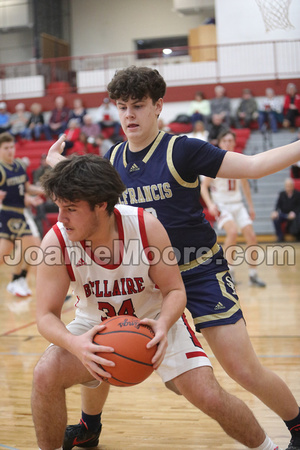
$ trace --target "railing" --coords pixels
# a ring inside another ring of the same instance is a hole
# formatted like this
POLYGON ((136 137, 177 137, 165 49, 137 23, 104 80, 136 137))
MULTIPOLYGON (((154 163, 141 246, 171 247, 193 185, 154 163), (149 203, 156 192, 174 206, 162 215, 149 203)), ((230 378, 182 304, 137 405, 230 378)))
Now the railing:
POLYGON ((157 68, 164 77, 169 86, 178 86, 228 82, 275 79, 297 78, 300 74, 300 40, 287 41, 232 44, 213 46, 189 47, 172 48, 173 54, 186 52, 186 55, 171 56, 163 54, 163 49, 155 49, 131 52, 38 60, 14 64, 0 64, 0 99, 6 99, 40 97, 49 94, 54 83, 66 83, 64 88, 70 92, 84 93, 97 92, 105 92, 106 87, 116 70, 135 64, 139 66, 145 65, 157 68))

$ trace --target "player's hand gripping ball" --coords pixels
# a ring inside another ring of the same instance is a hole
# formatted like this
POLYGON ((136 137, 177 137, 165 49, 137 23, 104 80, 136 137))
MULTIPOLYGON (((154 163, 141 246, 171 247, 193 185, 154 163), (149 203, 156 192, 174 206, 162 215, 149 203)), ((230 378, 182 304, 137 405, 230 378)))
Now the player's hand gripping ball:
POLYGON ((109 372, 113 376, 104 381, 116 386, 132 386, 140 383, 150 376, 154 369, 151 361, 157 349, 157 345, 149 349, 145 346, 155 335, 151 327, 141 324, 139 319, 132 316, 124 315, 110 318, 104 321, 106 328, 94 336, 94 343, 105 346, 110 346, 114 348, 114 352, 110 353, 104 353, 100 352, 96 355, 115 362, 115 366, 107 368, 103 367, 103 369, 109 372))

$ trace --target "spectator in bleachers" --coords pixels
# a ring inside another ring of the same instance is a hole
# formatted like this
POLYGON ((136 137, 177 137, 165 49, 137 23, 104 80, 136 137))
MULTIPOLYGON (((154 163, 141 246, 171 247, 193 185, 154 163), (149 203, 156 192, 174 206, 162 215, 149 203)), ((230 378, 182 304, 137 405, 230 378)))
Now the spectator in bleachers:
POLYGON ((276 203, 275 210, 271 214, 271 218, 273 221, 278 243, 284 241, 284 233, 288 232, 294 235, 299 237, 300 231, 299 223, 300 205, 300 191, 295 190, 294 183, 293 179, 287 178, 284 185, 285 189, 284 191, 280 192, 276 203))
POLYGON ((213 115, 211 119, 212 123, 208 126, 209 135, 208 133, 208 140, 211 144, 216 145, 217 145, 218 140, 218 136, 224 131, 229 129, 228 125, 224 123, 222 117, 219 115, 213 115))
POLYGON ((295 128, 296 124, 296 119, 300 114, 300 94, 297 93, 297 86, 293 83, 288 83, 286 90, 286 94, 284 98, 283 113, 283 127, 288 128, 290 127, 295 128))
POLYGON ((99 124, 94 121, 92 116, 90 114, 86 114, 83 118, 84 125, 81 127, 81 131, 86 135, 89 140, 89 143, 94 143, 97 136, 101 134, 101 130, 99 124))
POLYGON ((258 122, 260 131, 264 132, 266 129, 268 123, 271 130, 275 133, 278 129, 278 124, 282 122, 282 117, 281 113, 282 109, 282 105, 279 99, 275 95, 275 91, 271 88, 267 88, 265 91, 265 96, 260 103, 259 107, 259 111, 258 122))
POLYGON ((83 105, 82 101, 80 98, 76 98, 73 102, 73 108, 70 112, 69 119, 70 120, 74 118, 79 120, 81 126, 84 124, 83 119, 83 117, 87 114, 87 110, 86 109, 83 105))
POLYGON ((195 122, 193 126, 193 131, 185 135, 190 138, 195 138, 200 139, 204 141, 208 141, 208 137, 209 133, 205 128, 204 122, 200 120, 199 120, 195 122))
POLYGON ((103 102, 97 111, 97 117, 101 133, 107 128, 113 128, 112 139, 116 140, 119 136, 121 125, 119 119, 118 109, 114 103, 112 103, 110 99, 107 97, 103 99, 103 102))
POLYGON ((62 96, 58 96, 55 100, 55 106, 52 111, 50 119, 48 125, 45 126, 45 135, 47 140, 50 140, 59 135, 65 132, 69 118, 70 113, 69 108, 65 106, 65 101, 62 96))
POLYGON ((42 107, 40 103, 33 103, 30 108, 31 112, 31 114, 25 128, 24 133, 24 138, 30 141, 33 137, 36 140, 40 140, 42 135, 44 132, 44 117, 42 111, 42 107))
POLYGON ((215 88, 215 98, 214 98, 210 100, 211 114, 211 118, 218 117, 216 118, 222 119, 222 123, 224 123, 229 126, 230 126, 231 122, 231 102, 229 98, 225 95, 225 89, 222 85, 217 85, 215 88))
POLYGON ((194 100, 191 102, 188 110, 188 114, 191 118, 192 125, 193 124, 199 120, 207 124, 208 120, 210 116, 211 112, 210 102, 209 101, 205 99, 204 94, 202 91, 197 91, 199 92, 196 92, 194 100))
POLYGON ((73 118, 69 120, 67 128, 65 131, 66 138, 65 143, 65 149, 66 151, 74 146, 74 143, 79 140, 79 137, 81 132, 80 123, 78 119, 77 118, 73 118))
POLYGON ((97 140, 98 136, 92 137, 94 138, 90 138, 82 131, 81 130, 78 140, 74 142, 74 145, 66 151, 66 156, 71 156, 69 155, 75 154, 82 155, 90 153, 99 155, 99 147, 97 144, 97 140))
POLYGON ((7 106, 5 102, 1 101, 3 102, 0 102, 0 133, 8 131, 10 128, 10 114, 7 110, 7 106))
POLYGON ((255 99, 252 94, 252 90, 245 88, 242 93, 242 97, 237 109, 235 125, 236 128, 250 128, 252 122, 257 120, 258 116, 258 108, 257 103, 255 99))
POLYGON ((22 139, 25 135, 26 126, 30 116, 30 113, 27 111, 24 103, 18 103, 15 107, 15 113, 12 114, 10 118, 10 127, 9 131, 15 138, 18 137, 22 137, 22 139))

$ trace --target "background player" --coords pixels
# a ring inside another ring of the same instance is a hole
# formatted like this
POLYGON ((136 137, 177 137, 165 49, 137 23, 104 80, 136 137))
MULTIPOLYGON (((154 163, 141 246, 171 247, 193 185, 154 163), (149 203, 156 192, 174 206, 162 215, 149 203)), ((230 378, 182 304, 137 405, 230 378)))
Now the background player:
MULTIPOLYGON (((121 124, 128 140, 111 150, 107 156, 118 171, 127 189, 121 196, 120 202, 146 208, 158 217, 166 229, 179 260, 180 268, 187 294, 187 307, 191 313, 197 330, 202 332, 218 360, 229 376, 257 397, 284 420, 292 435, 289 450, 300 450, 300 416, 297 402, 286 384, 274 373, 262 366, 255 353, 248 335, 238 298, 222 250, 216 242, 216 234, 204 216, 199 199, 200 194, 199 175, 237 179, 262 177, 288 166, 300 159, 300 141, 253 156, 224 151, 198 139, 174 136, 158 130, 157 120, 162 110, 166 84, 158 71, 145 67, 131 67, 117 72, 108 86, 109 95, 117 104, 121 124)), ((84 435, 87 429, 99 429, 100 417, 100 402, 95 392, 91 393, 84 389, 82 408, 84 423, 68 427, 66 433, 66 449, 70 447, 74 435, 84 435)), ((52 165, 63 157, 57 153, 63 142, 63 137, 49 150, 48 163, 52 165)), ((103 388, 99 387, 99 397, 103 388)))
MULTIPOLYGON (((107 160, 94 155, 85 155, 62 161, 52 170, 45 174, 42 183, 46 193, 59 207, 59 223, 53 227, 43 240, 42 246, 45 256, 54 249, 61 248, 61 265, 55 261, 51 265, 45 258, 37 269, 37 326, 42 335, 55 345, 49 346, 35 368, 32 397, 32 411, 39 448, 43 450, 59 449, 62 443, 67 419, 65 390, 75 384, 84 383, 92 387, 99 384, 103 377, 110 377, 109 369, 114 363, 95 354, 99 352, 112 352, 113 348, 92 343, 94 334, 106 327, 99 324, 108 317, 126 313, 140 318, 153 329, 155 336, 147 346, 159 345, 151 362, 164 382, 169 382, 195 406, 216 420, 229 435, 249 448, 265 450, 278 449, 264 433, 249 408, 241 401, 224 391, 216 381, 208 358, 182 315, 186 304, 185 290, 177 264, 170 264, 163 258, 148 260, 147 249, 155 248, 161 256, 171 245, 167 233, 156 218, 140 209, 129 206, 115 205, 125 187, 116 171, 107 160), (61 311, 70 282, 77 298, 75 319, 66 327, 61 318, 61 311), (120 287, 124 278, 134 280, 138 277, 140 289, 131 289, 130 294, 121 292, 113 294, 116 282, 120 287), (132 255, 132 241, 140 257, 138 263, 128 265, 127 248, 132 255), (106 249, 104 262, 98 249, 106 249), (99 296, 94 286, 104 287, 99 296), (84 258, 85 264, 77 264, 84 258)), ((97 438, 88 444, 96 445, 97 438)))
MULTIPOLYGON (((252 200, 250 186, 247 179, 241 180, 203 177, 201 180, 201 194, 210 212, 216 219, 219 230, 224 229, 226 233, 226 237, 223 246, 224 251, 233 281, 235 281, 234 272, 234 266, 233 249, 237 242, 237 237, 240 229, 245 238, 247 247, 257 246, 257 241, 255 232, 252 224, 255 217, 255 213, 252 200), (244 204, 241 189, 242 189, 248 205, 249 214, 244 204)), ((236 135, 231 131, 224 131, 218 137, 218 147, 224 150, 233 152, 235 151, 236 135)), ((249 266, 249 284, 252 286, 265 287, 266 283, 258 277, 256 265, 253 264, 249 266)))
POLYGON ((37 241, 30 228, 24 215, 25 201, 25 193, 33 195, 43 194, 42 188, 30 184, 25 170, 24 165, 20 159, 14 159, 15 153, 15 144, 13 136, 5 132, 0 135, 0 183, 1 195, 0 224, 0 264, 4 263, 4 256, 9 257, 15 246, 15 253, 18 253, 15 245, 17 241, 20 247, 20 255, 15 255, 16 257, 12 263, 14 272, 12 280, 7 286, 7 290, 14 295, 24 297, 32 294, 27 284, 26 277, 29 264, 25 262, 23 257, 24 253, 28 247, 36 245, 37 241))

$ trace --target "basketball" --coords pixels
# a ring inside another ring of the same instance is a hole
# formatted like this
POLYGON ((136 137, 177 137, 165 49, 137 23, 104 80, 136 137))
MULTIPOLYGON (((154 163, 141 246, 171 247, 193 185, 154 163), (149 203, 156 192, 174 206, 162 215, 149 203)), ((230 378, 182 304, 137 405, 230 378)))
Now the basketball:
POLYGON ((132 386, 140 383, 150 376, 154 369, 153 368, 151 361, 156 351, 157 345, 150 349, 146 348, 147 343, 154 337, 154 332, 149 326, 140 324, 140 320, 132 316, 125 315, 109 318, 102 323, 107 326, 104 330, 96 334, 94 338, 94 343, 105 346, 110 346, 114 348, 114 353, 104 353, 100 352, 96 354, 115 363, 115 367, 103 367, 103 369, 110 373, 113 378, 103 380, 111 384, 117 386, 132 386))

